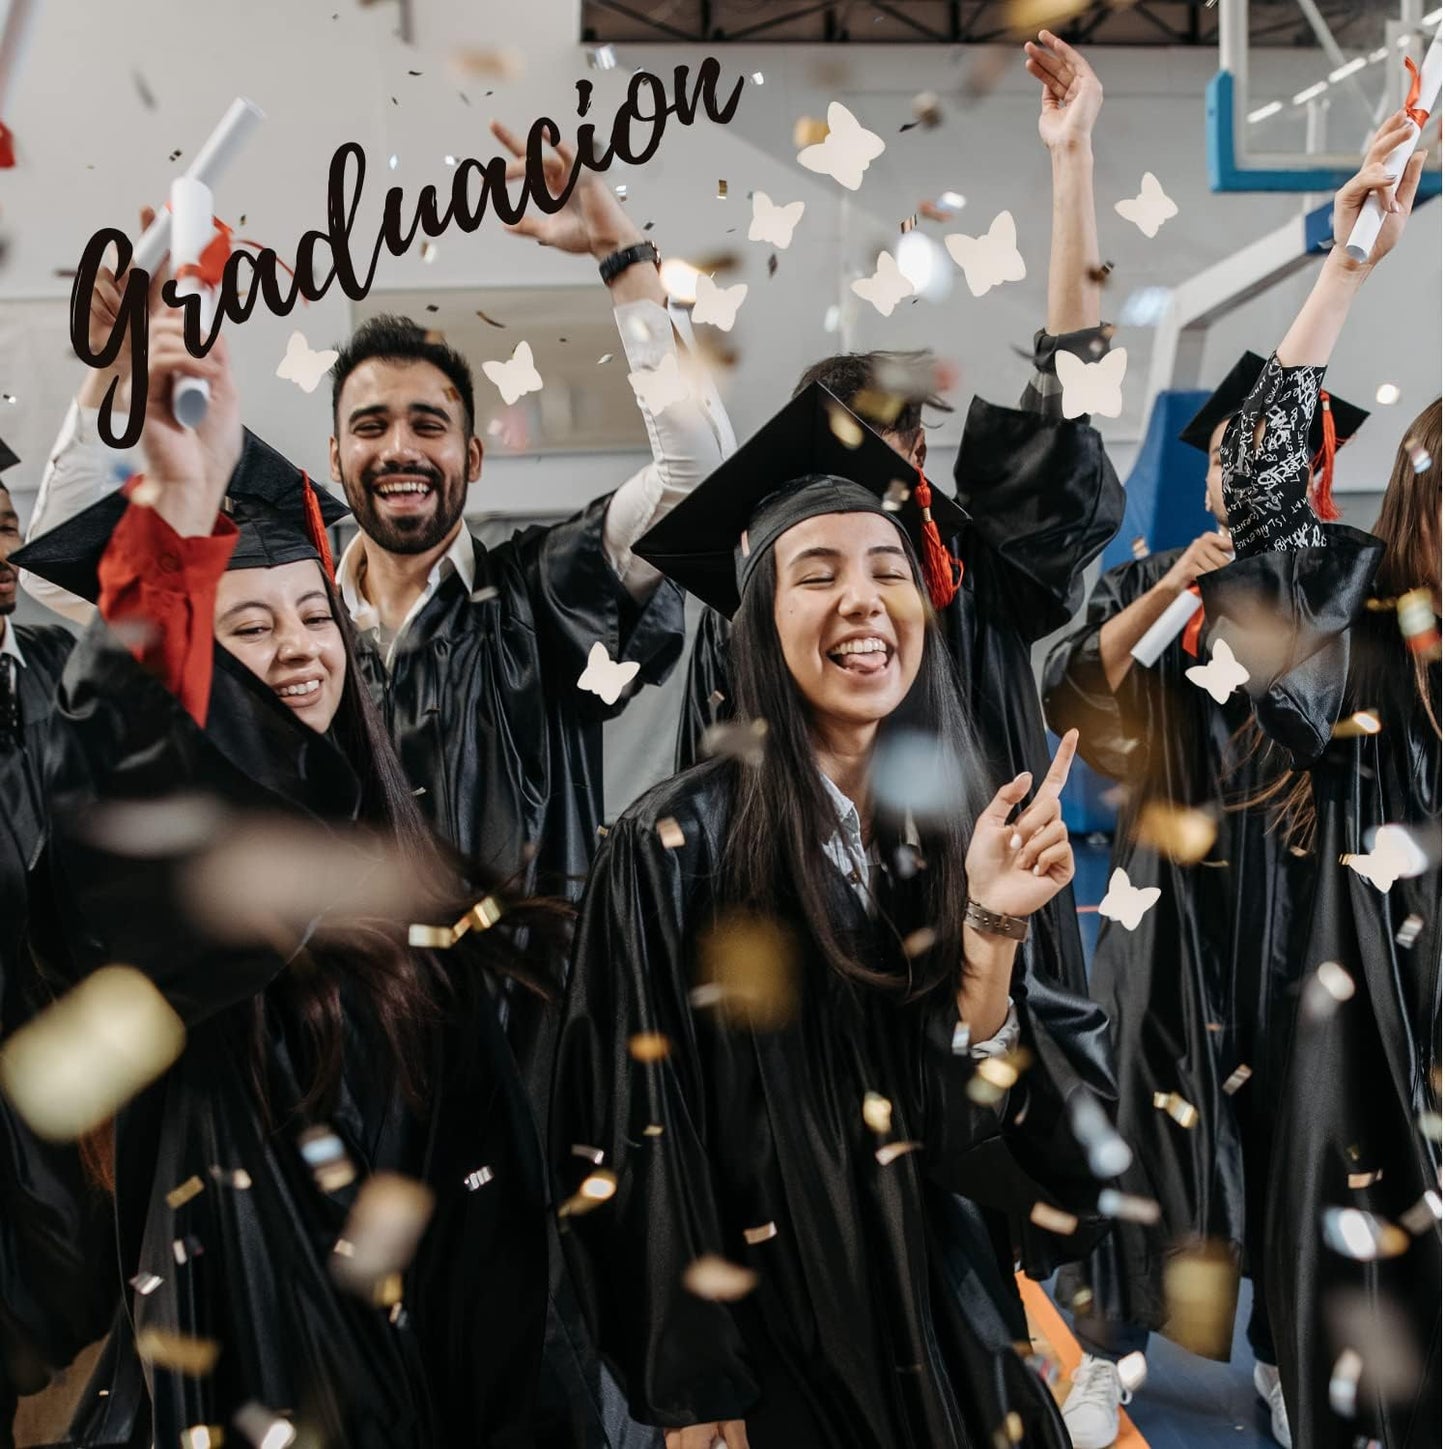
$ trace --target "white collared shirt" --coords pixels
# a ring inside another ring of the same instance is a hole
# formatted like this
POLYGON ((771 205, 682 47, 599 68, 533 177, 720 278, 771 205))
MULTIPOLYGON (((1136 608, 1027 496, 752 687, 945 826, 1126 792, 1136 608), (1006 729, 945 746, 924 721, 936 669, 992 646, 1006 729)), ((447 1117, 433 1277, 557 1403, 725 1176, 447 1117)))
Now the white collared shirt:
POLYGON ((13 625, 13 620, 0 620, 0 656, 8 656, 15 659, 17 666, 26 667, 26 661, 20 647, 16 628, 13 625))
POLYGON ((475 543, 464 524, 457 532, 450 546, 429 571, 425 588, 411 607, 395 635, 386 639, 379 612, 364 594, 365 560, 364 542, 360 532, 353 538, 343 553, 337 568, 337 584, 352 622, 359 633, 370 638, 382 653, 386 670, 390 673, 398 644, 412 623, 431 600, 444 580, 454 573, 458 574, 469 595, 473 590, 475 575, 475 543))
MULTIPOLYGON (((819 773, 826 792, 838 815, 838 828, 824 845, 824 852, 854 888, 855 893, 865 907, 871 903, 869 884, 875 852, 864 845, 860 816, 855 803, 820 769, 819 773)), ((976 1060, 1007 1054, 1017 1046, 1021 1033, 1016 1004, 1010 999, 1008 1013, 1003 1024, 994 1036, 984 1041, 970 1044, 968 1053, 976 1060)), ((914 835, 910 820, 905 828, 914 835)))

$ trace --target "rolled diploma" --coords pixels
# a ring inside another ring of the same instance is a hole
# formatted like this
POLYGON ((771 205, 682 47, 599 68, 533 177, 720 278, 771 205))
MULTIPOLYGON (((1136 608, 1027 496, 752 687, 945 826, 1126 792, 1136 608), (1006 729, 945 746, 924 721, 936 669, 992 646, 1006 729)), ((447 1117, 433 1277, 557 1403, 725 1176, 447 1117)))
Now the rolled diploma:
MULTIPOLYGON (((1346 250, 1351 259, 1360 262, 1367 260, 1373 248, 1386 215, 1376 193, 1372 192, 1367 198, 1347 241, 1346 250)), ((1438 30, 1421 68, 1421 85, 1417 108, 1432 112, 1440 95, 1442 74, 1441 34, 1438 30)), ((1420 137, 1420 129, 1412 120, 1409 138, 1394 149, 1386 158, 1384 164, 1394 174, 1400 177, 1420 137)))
MULTIPOLYGON (((195 264, 214 233, 212 194, 210 188, 199 180, 185 176, 173 179, 171 190, 171 247, 173 263, 177 270, 195 264)), ((209 385, 204 379, 182 376, 174 379, 172 393, 172 412, 177 422, 193 429, 204 421, 209 403, 209 385)), ((214 309, 214 293, 198 276, 178 277, 176 288, 178 297, 197 296, 201 298, 201 328, 208 332, 214 309)))
POLYGON ((1202 598, 1191 590, 1186 590, 1177 597, 1131 649, 1131 658, 1148 668, 1155 664, 1165 649, 1180 634, 1203 605, 1202 598))
POLYGON ((0 119, 4 116, 8 105, 9 95, 39 8, 39 0, 11 0, 0 42, 0 119))
MULTIPOLYGON (((213 189, 221 175, 265 115, 253 102, 242 97, 236 97, 183 176, 213 189)), ((169 247, 171 232, 171 214, 163 208, 135 245, 131 265, 153 273, 169 247)))

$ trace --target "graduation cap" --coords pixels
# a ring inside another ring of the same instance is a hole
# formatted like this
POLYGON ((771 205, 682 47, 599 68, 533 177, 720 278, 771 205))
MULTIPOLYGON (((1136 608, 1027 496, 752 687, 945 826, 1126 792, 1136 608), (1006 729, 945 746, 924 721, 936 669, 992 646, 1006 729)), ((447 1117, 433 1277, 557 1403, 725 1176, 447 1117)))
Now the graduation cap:
MULTIPOLYGON (((1310 500, 1320 518, 1330 522, 1339 516, 1332 499, 1334 454, 1359 428, 1369 416, 1368 412, 1322 389, 1319 406, 1312 421, 1309 439, 1314 471, 1319 475, 1310 500)), ((1240 411, 1266 366, 1266 359, 1251 351, 1246 351, 1219 386, 1179 434, 1179 440, 1208 454, 1211 437, 1220 423, 1240 411)))
POLYGON ((731 618, 754 568, 781 534, 806 519, 830 513, 866 512, 888 517, 910 541, 935 607, 942 607, 955 595, 962 569, 941 543, 940 533, 955 534, 967 523, 967 515, 947 495, 934 493, 924 477, 818 382, 804 389, 634 545, 634 552, 714 608, 731 618))
MULTIPOLYGON (((4 441, 0 438, 0 475, 13 466, 17 466, 21 460, 4 441)), ((6 487, 5 483, 0 478, 0 487, 6 487)))
MULTIPOLYGON (((306 474, 247 429, 241 456, 229 484, 223 508, 238 527, 238 539, 227 569, 269 568, 306 559, 317 560, 330 578, 334 572, 325 530, 347 516, 349 509, 328 492, 317 489, 306 474)), ((130 501, 126 490, 116 490, 12 554, 11 562, 79 596, 94 601, 99 597, 98 571, 101 558, 130 501)))

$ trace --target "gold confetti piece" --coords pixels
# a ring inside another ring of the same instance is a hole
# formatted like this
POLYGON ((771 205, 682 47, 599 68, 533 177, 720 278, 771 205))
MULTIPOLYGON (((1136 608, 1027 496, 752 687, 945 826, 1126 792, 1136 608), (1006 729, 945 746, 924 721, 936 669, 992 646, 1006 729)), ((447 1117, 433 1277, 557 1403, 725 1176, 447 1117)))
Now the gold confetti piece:
POLYGON ((325 1126, 314 1126, 302 1132, 297 1140, 302 1157, 311 1168, 315 1180, 323 1192, 333 1192, 350 1184, 355 1179, 356 1173, 342 1142, 333 1130, 325 1126))
POLYGON ((1208 1240, 1178 1251, 1165 1260, 1163 1279, 1167 1318, 1166 1331, 1177 1343, 1200 1356, 1228 1360, 1232 1341, 1239 1282, 1239 1261, 1228 1244, 1208 1240))
POLYGON ((1004 9, 1004 22, 1010 34, 1019 38, 1033 37, 1044 28, 1059 30, 1067 20, 1087 7, 1088 0, 1009 0, 1004 9))
POLYGON ((425 263, 431 263, 437 254, 437 248, 434 242, 428 240, 424 240, 420 249, 420 254, 421 260, 425 263))
POLYGON ((1107 1188, 1100 1191, 1098 1202, 1098 1210, 1101 1215, 1147 1225, 1159 1222, 1161 1212, 1158 1202, 1152 1199, 1122 1192, 1115 1189, 1107 1188))
POLYGON ((685 845, 685 835, 675 819, 668 817, 658 821, 656 825, 657 834, 663 846, 668 849, 677 849, 685 845))
POLYGON ((1380 716, 1376 710, 1360 710, 1335 724, 1331 732, 1333 738, 1349 738, 1377 734, 1382 728, 1380 716))
POLYGON ((811 117, 800 117, 795 121, 793 129, 793 145, 795 149, 800 150, 812 145, 821 144, 828 136, 828 127, 825 121, 811 117))
POLYGON ((598 1166, 604 1161, 606 1154, 602 1149, 583 1144, 573 1144, 570 1150, 572 1155, 598 1166))
POLYGON ((862 1110, 863 1119, 869 1128, 880 1135, 886 1135, 891 1131, 893 1108, 889 1099, 873 1091, 868 1091, 863 1099, 862 1110))
POLYGON ((1416 914, 1411 914, 1402 923, 1395 936, 1396 943, 1406 949, 1413 948, 1425 924, 1423 918, 1416 914))
POLYGON ((141 507, 153 507, 160 499, 162 491, 161 485, 152 479, 143 479, 129 494, 130 501, 141 507))
POLYGON ((249 1190, 252 1186, 252 1180, 249 1173, 244 1169, 239 1168, 229 1171, 213 1164, 208 1170, 211 1176, 218 1184, 238 1190, 249 1190))
POLYGON ((203 1377, 211 1372, 219 1355, 220 1345, 215 1340, 202 1339, 154 1327, 147 1327, 136 1333, 135 1346, 138 1356, 144 1361, 189 1377, 203 1377))
POLYGON ((1441 643, 1430 590, 1416 589, 1402 594, 1397 600, 1397 614, 1400 631, 1412 653, 1430 660, 1440 657, 1441 643))
POLYGON ((1355 983, 1346 970, 1337 962, 1327 961, 1320 965, 1306 983, 1303 1000, 1303 1010, 1307 1019, 1320 1022, 1331 1015, 1337 1006, 1351 999, 1355 992, 1355 983))
POLYGON ((1352 1191, 1367 1188, 1382 1179, 1384 1174, 1382 1169, 1347 1174, 1347 1185, 1352 1191))
POLYGON ((663 1135, 664 1129, 661 1124, 648 1124, 644 1129, 644 1136, 649 1137, 659 1137, 663 1135))
POLYGON ((408 928, 408 942, 410 946, 427 949, 450 949, 459 937, 455 927, 444 927, 422 924, 411 924, 408 928))
POLYGON ((636 1060, 642 1062, 654 1062, 663 1060, 669 1055, 671 1047, 669 1038, 665 1034, 654 1032, 644 1032, 632 1035, 629 1040, 628 1047, 630 1055, 636 1060))
POLYGON ((791 1021, 797 1009, 797 956, 793 939, 779 923, 766 918, 735 914, 725 917, 700 938, 698 952, 700 982, 716 987, 720 991, 719 1009, 726 1013, 736 1012, 753 1028, 772 1031, 791 1021))
POLYGON ((378 1302, 375 1295, 391 1275, 401 1273, 412 1257, 435 1207, 435 1195, 429 1187, 414 1179, 392 1172, 377 1172, 365 1180, 359 1188, 343 1229, 343 1238, 351 1247, 350 1255, 333 1254, 330 1263, 332 1278, 343 1288, 378 1302))
POLYGON ((173 1240, 172 1247, 173 1256, 178 1266, 183 1265, 204 1253, 204 1246, 194 1234, 173 1240))
POLYGON ((1094 1294, 1092 1288, 1086 1285, 1079 1288, 1071 1297, 1070 1304, 1072 1311, 1076 1313, 1085 1313, 1092 1307, 1094 1300, 1094 1294))
POLYGON ((883 506, 886 511, 893 512, 898 512, 911 496, 911 488, 905 483, 896 479, 889 482, 883 498, 883 506))
POLYGON ((778 1235, 778 1230, 776 1224, 770 1221, 757 1227, 744 1229, 744 1241, 751 1246, 770 1240, 778 1235))
POLYGON ((683 1274, 683 1285, 692 1295, 711 1301, 731 1302, 740 1300, 753 1290, 757 1282, 757 1274, 749 1269, 733 1263, 715 1254, 705 1254, 688 1265, 683 1274))
POLYGON ((1430 1231, 1442 1220, 1442 1201, 1440 1193, 1434 1190, 1427 1190, 1419 1201, 1414 1204, 1399 1217, 1400 1225, 1414 1236, 1420 1236, 1430 1231))
POLYGON ((186 1428, 180 1436, 181 1449, 219 1449, 225 1442, 224 1429, 218 1425, 197 1425, 186 1428))
POLYGON ((1403 1229, 1373 1214, 1352 1208, 1328 1207, 1322 1213, 1322 1234, 1326 1246, 1342 1256, 1361 1262, 1368 1262, 1397 1257, 1409 1247, 1409 1236, 1403 1229))
POLYGON ((1047 1231, 1064 1236, 1072 1235, 1078 1229, 1078 1217, 1044 1202, 1040 1201, 1034 1203, 1030 1211, 1029 1220, 1035 1225, 1047 1231))
POLYGON ((761 764, 768 727, 765 720, 745 721, 727 721, 715 724, 706 729, 700 739, 700 752, 705 758, 727 757, 753 768, 761 764))
POLYGON ((1428 1140, 1439 1142, 1442 1138, 1442 1120, 1439 1113, 1427 1111, 1421 1113, 1418 1119, 1418 1125, 1421 1132, 1428 1140))
POLYGON ((599 1168, 584 1178, 576 1193, 558 1207, 558 1217, 579 1216, 591 1211, 607 1201, 616 1193, 617 1178, 611 1171, 599 1168))
POLYGON ((165 1200, 170 1209, 178 1209, 204 1191, 204 1185, 199 1176, 193 1175, 173 1189, 166 1193, 165 1200))
POLYGON ((1150 550, 1146 539, 1143 535, 1134 537, 1131 543, 1131 551, 1133 556, 1137 561, 1148 557, 1150 550))
POLYGON ((862 444, 864 437, 863 425, 847 410, 839 405, 830 402, 827 410, 829 427, 834 437, 847 449, 855 449, 862 444))
POLYGON ((0 1050, 0 1087, 29 1126, 43 1139, 58 1142, 71 1141, 107 1121, 118 1109, 171 1066, 184 1048, 185 1034, 181 1020, 147 976, 128 966, 103 966, 15 1032, 0 1050))
POLYGON ((1253 1075, 1252 1068, 1245 1064, 1239 1064, 1221 1085, 1222 1092, 1226 1095, 1234 1095, 1253 1075))
POLYGON ((464 1185, 468 1191, 476 1191, 494 1179, 495 1174, 489 1166, 484 1166, 469 1173, 464 1179, 464 1185))
POLYGON ((471 78, 510 82, 520 79, 526 70, 525 55, 516 47, 487 45, 460 48, 452 52, 449 58, 449 67, 458 78, 464 80, 471 78))
POLYGON ((1027 1048, 1019 1047, 1002 1055, 985 1058, 978 1062, 974 1076, 969 1085, 982 1081, 996 1094, 991 1100, 997 1100, 1003 1093, 1012 1088, 1031 1063, 1032 1058, 1027 1048))
POLYGON ((1125 1390, 1131 1394, 1137 1392, 1145 1382, 1148 1370, 1146 1357, 1143 1351, 1133 1351, 1118 1360, 1116 1367, 1120 1380, 1125 1390))
MULTIPOLYGON (((386 1274, 374 1284, 372 1291, 372 1301, 375 1306, 396 1309, 400 1307, 403 1290, 403 1278, 401 1272, 391 1272, 386 1274)), ((391 1321, 396 1323, 396 1315, 394 1311, 391 1321)))
POLYGON ((148 1296, 165 1281, 161 1276, 153 1273, 143 1272, 135 1275, 128 1281, 140 1296, 148 1296))
POLYGON ((284 1418, 254 1401, 242 1406, 233 1416, 232 1423, 239 1432, 245 1436, 255 1449, 289 1449, 298 1439, 298 1430, 284 1418))
POLYGON ((909 216, 904 218, 900 223, 900 233, 905 235, 915 230, 918 224, 917 212, 909 216))
POLYGON ((1201 861, 1213 846, 1218 832, 1218 823, 1211 814, 1196 808, 1174 806, 1161 801, 1152 801, 1141 809, 1135 829, 1135 837, 1138 842, 1154 849, 1176 863, 1189 865, 1201 861))
POLYGON ((469 922, 472 928, 481 931, 490 929, 501 919, 504 912, 502 907, 495 897, 489 895, 474 904, 464 919, 469 922))
POLYGON ((1192 1129, 1198 1121, 1198 1112, 1196 1108, 1176 1092, 1165 1093, 1155 1092, 1153 1096, 1153 1106, 1166 1112, 1179 1125, 1186 1129, 1192 1129))
POLYGON ((717 199, 726 199, 728 195, 728 183, 726 179, 719 179, 717 183, 717 189, 716 193, 717 199))
POLYGON ((1346 1348, 1339 1356, 1332 1368, 1328 1388, 1329 1404, 1335 1413, 1346 1419, 1355 1417, 1359 1384, 1364 1365, 1361 1355, 1353 1348, 1346 1348))
POLYGON ((1006 1449, 1023 1441, 1024 1433, 1024 1425, 1021 1415, 1016 1411, 1009 1411, 1000 1427, 994 1431, 993 1440, 996 1449, 1006 1449))
POLYGON ((899 1141, 879 1146, 874 1155, 880 1165, 886 1167, 901 1157, 921 1148, 922 1143, 915 1141, 899 1141))

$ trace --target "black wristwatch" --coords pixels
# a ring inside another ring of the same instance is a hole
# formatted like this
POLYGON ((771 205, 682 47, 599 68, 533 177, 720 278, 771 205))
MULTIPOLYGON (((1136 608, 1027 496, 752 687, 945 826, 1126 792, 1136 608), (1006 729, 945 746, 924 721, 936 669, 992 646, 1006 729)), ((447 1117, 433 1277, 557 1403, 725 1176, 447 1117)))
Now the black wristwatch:
POLYGON ((645 240, 612 253, 605 257, 599 265, 599 273, 604 283, 610 283, 615 277, 628 268, 640 262, 647 261, 656 266, 660 266, 660 252, 650 240, 645 240))

